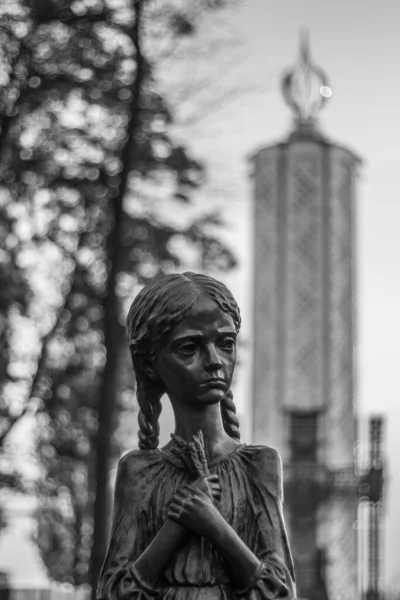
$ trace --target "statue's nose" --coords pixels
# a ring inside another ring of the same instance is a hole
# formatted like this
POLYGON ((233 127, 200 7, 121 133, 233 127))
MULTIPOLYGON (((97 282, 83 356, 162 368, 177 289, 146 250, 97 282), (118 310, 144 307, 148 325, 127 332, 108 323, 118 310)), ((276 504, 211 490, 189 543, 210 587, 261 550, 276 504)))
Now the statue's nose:
POLYGON ((206 368, 208 370, 217 370, 221 368, 222 368, 223 364, 221 361, 219 354, 217 350, 214 345, 211 345, 208 349, 207 355, 206 368))

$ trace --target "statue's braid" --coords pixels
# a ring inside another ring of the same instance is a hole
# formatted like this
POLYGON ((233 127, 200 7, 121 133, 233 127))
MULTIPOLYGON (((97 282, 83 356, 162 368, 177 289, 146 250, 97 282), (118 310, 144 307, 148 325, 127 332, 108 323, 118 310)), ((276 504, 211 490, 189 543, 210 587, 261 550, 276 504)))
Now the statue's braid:
POLYGON ((159 418, 162 408, 161 395, 149 386, 142 385, 140 381, 137 381, 137 394, 139 406, 138 422, 139 428, 138 436, 140 449, 154 449, 158 447, 160 430, 159 422, 159 418))
POLYGON ((233 400, 233 394, 230 389, 221 402, 221 411, 224 428, 228 435, 234 439, 240 440, 240 436, 239 423, 238 419, 236 415, 236 407, 233 400))

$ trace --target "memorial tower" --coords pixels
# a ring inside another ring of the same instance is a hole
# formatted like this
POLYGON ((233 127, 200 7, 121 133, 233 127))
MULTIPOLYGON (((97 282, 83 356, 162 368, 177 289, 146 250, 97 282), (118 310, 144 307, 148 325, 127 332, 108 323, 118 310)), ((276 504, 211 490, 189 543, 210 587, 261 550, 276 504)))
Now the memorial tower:
POLYGON ((354 446, 356 439, 355 380, 355 199, 357 171, 361 161, 352 151, 329 140, 318 125, 318 115, 331 92, 326 74, 311 59, 307 38, 303 35, 297 64, 282 77, 283 97, 295 115, 291 134, 283 141, 260 150, 252 158, 254 186, 254 305, 253 442, 273 446, 280 452, 284 467, 286 519, 294 557, 300 598, 310 599, 357 600, 357 559, 355 522, 357 518, 358 482, 354 473, 354 446))

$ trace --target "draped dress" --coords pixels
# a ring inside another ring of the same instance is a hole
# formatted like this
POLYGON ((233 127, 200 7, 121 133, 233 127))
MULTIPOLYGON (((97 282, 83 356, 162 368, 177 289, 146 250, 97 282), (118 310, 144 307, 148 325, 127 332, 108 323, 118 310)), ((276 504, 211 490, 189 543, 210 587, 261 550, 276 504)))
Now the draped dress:
POLYGON ((226 521, 263 564, 256 578, 249 587, 240 589, 233 582, 223 557, 210 541, 190 531, 172 556, 162 578, 154 586, 142 581, 137 572, 134 563, 155 537, 167 519, 168 505, 176 491, 193 480, 179 457, 166 450, 135 450, 124 456, 119 463, 115 490, 113 522, 108 550, 99 581, 97 596, 99 600, 270 600, 281 598, 292 600, 296 599, 293 566, 282 514, 282 470, 279 456, 275 450, 262 446, 240 444, 231 454, 208 464, 210 473, 218 475, 222 493, 216 506, 226 521))

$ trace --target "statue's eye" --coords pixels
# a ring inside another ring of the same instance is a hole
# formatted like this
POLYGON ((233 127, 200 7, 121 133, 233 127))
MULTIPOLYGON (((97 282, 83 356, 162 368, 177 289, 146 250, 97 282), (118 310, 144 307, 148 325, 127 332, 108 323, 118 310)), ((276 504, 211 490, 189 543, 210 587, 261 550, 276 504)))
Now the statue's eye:
POLYGON ((236 341, 234 338, 228 337, 227 338, 223 338, 220 343, 221 347, 225 350, 233 351, 235 349, 236 345, 236 341))
POLYGON ((179 353, 186 355, 191 355, 195 353, 197 349, 197 346, 193 343, 187 343, 180 345, 177 349, 179 353))

